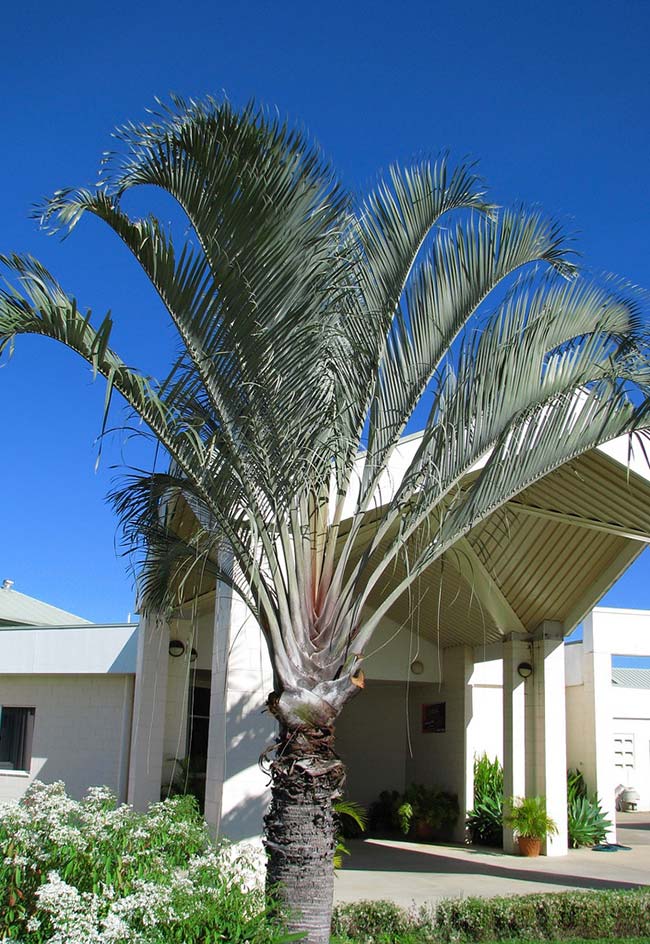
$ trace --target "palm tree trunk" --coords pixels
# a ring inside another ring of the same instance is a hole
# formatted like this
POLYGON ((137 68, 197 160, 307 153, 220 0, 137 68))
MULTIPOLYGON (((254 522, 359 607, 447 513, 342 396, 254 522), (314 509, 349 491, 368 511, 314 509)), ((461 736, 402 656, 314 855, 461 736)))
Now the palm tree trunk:
POLYGON ((295 728, 281 725, 275 759, 271 764, 272 794, 270 809, 265 818, 265 844, 269 858, 267 872, 267 890, 278 895, 280 902, 288 909, 290 930, 306 934, 304 940, 310 944, 329 944, 333 900, 334 872, 335 824, 332 803, 339 796, 344 779, 344 766, 333 750, 334 733, 332 728, 301 727, 295 728))

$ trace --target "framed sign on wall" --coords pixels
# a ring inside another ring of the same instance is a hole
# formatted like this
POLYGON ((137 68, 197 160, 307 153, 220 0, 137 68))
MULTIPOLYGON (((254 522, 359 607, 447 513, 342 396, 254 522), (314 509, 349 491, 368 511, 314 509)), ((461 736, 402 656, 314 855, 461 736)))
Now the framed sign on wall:
POLYGON ((422 704, 422 733, 444 733, 446 729, 446 702, 437 702, 437 703, 422 704))

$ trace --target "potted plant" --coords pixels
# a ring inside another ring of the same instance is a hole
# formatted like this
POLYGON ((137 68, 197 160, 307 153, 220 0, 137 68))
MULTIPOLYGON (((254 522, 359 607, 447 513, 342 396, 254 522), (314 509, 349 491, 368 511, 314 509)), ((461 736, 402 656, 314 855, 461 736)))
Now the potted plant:
POLYGON ((504 817, 504 824, 513 830, 517 837, 520 854, 524 856, 536 856, 540 854, 542 842, 547 836, 557 834, 558 830, 556 823, 547 815, 545 797, 512 798, 509 803, 509 808, 504 817))

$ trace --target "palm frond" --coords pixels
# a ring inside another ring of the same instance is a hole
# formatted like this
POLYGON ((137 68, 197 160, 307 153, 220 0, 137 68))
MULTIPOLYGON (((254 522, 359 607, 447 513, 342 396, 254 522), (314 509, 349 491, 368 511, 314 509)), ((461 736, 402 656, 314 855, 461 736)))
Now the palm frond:
POLYGON ((356 204, 323 156, 301 131, 252 104, 237 113, 227 102, 171 100, 142 122, 119 129, 117 151, 107 159, 96 189, 58 191, 41 209, 44 225, 70 233, 88 213, 104 221, 136 259, 162 300, 178 336, 179 353, 161 382, 126 365, 110 345, 112 318, 109 314, 98 325, 35 259, 0 256, 8 280, 0 295, 0 355, 23 333, 40 334, 68 345, 108 382, 104 424, 116 390, 162 444, 171 463, 165 473, 136 472, 112 494, 127 546, 135 555, 142 606, 171 609, 221 579, 245 600, 268 640, 279 698, 285 698, 288 717, 335 713, 353 692, 362 654, 381 616, 437 558, 510 498, 572 457, 622 433, 642 435, 650 425, 650 371, 646 300, 619 282, 581 279, 570 260, 570 245, 558 223, 523 207, 497 211, 472 165, 452 166, 447 157, 401 169, 395 166, 366 199, 356 204), (132 189, 158 187, 175 200, 190 224, 180 235, 153 216, 129 216, 124 198, 132 189), (389 481, 400 438, 426 399, 428 408, 419 439, 400 455, 398 480, 389 481), (369 617, 364 603, 400 557, 402 574, 369 617))

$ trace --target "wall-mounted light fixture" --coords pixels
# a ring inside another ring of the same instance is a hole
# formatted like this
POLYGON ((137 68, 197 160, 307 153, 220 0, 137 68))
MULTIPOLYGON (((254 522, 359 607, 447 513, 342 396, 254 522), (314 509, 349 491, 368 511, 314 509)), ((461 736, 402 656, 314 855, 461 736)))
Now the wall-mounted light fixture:
POLYGON ((410 667, 411 673, 415 675, 419 675, 423 674, 424 670, 424 665, 422 661, 417 659, 411 663, 410 667))
POLYGON ((174 658, 181 657, 185 653, 186 647, 182 640, 174 639, 169 641, 169 655, 174 658))
POLYGON ((531 664, 527 662, 521 662, 517 667, 517 671, 519 675, 522 679, 527 679, 531 676, 533 672, 533 668, 531 664))

